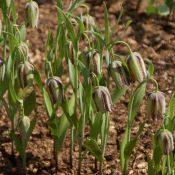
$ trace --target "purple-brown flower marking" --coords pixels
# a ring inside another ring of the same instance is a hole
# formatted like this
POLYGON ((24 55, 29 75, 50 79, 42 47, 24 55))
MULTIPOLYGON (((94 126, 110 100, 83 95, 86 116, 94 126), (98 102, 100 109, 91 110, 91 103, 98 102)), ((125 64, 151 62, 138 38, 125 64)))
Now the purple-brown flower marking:
POLYGON ((110 69, 111 75, 117 87, 121 89, 122 88, 129 85, 130 84, 129 75, 127 75, 127 73, 122 64, 123 63, 119 61, 115 61, 111 63, 110 69))
POLYGON ((174 150, 174 145, 173 136, 171 132, 167 130, 164 130, 164 131, 160 133, 159 138, 159 143, 162 149, 163 154, 168 155, 174 150))
POLYGON ((34 74, 34 66, 28 62, 24 62, 26 63, 20 63, 18 67, 18 78, 19 84, 21 88, 26 88, 24 87, 29 86, 33 84, 34 74))
POLYGON ((103 86, 98 86, 100 87, 96 87, 93 92, 93 98, 96 108, 98 112, 111 112, 112 110, 112 101, 108 88, 103 86))
POLYGON ((136 52, 133 52, 129 57, 127 61, 127 63, 131 76, 133 80, 133 81, 137 81, 136 80, 140 82, 141 82, 145 79, 147 78, 147 73, 145 65, 143 60, 140 54, 136 52))
POLYGON ((52 104, 60 104, 64 102, 64 90, 62 82, 60 78, 55 76, 50 78, 46 81, 46 87, 49 95, 52 102, 52 104))
POLYGON ((98 52, 94 51, 88 51, 86 47, 85 49, 82 54, 83 54, 84 60, 84 62, 86 66, 90 71, 91 72, 95 73, 97 75, 101 74, 101 61, 100 54, 98 52))
POLYGON ((3 81, 4 80, 5 72, 5 68, 4 59, 3 61, 2 57, 0 57, 0 81, 3 81))
POLYGON ((82 16, 82 20, 87 31, 92 31, 93 26, 95 26, 95 22, 93 17, 89 15, 85 15, 87 16, 82 16))
POLYGON ((162 92, 158 91, 159 92, 154 92, 149 95, 147 103, 147 115, 148 117, 153 119, 154 121, 154 119, 163 118, 163 116, 165 113, 166 107, 166 103, 165 98, 162 92))

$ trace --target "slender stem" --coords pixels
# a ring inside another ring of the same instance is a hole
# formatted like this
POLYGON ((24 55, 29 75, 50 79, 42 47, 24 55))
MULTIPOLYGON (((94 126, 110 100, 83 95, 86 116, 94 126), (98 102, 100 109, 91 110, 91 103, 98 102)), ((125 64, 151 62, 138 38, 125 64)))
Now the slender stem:
POLYGON ((129 45, 130 44, 125 43, 127 42, 121 41, 117 41, 108 49, 111 50, 112 49, 114 45, 122 44, 123 45, 127 47, 130 54, 132 54, 132 51, 129 45))
POLYGON ((170 155, 168 153, 167 158, 168 170, 168 174, 171 174, 171 170, 170 159, 170 155))
POLYGON ((58 155, 56 147, 57 147, 56 144, 57 146, 57 142, 56 138, 54 138, 53 149, 53 153, 55 164, 55 172, 58 172, 59 167, 58 164, 58 155))
POLYGON ((162 175, 166 174, 165 173, 166 160, 166 158, 167 157, 163 156, 163 160, 162 171, 162 175))
POLYGON ((70 139, 71 137, 70 144, 70 167, 72 170, 73 166, 73 155, 74 141, 74 128, 75 127, 71 126, 70 139))
POLYGON ((153 78, 148 79, 152 81, 153 81, 155 85, 155 91, 157 92, 159 88, 158 85, 157 81, 153 78))
POLYGON ((78 175, 82 174, 81 173, 82 161, 83 158, 82 157, 82 149, 84 140, 84 136, 85 122, 85 110, 84 113, 82 116, 82 124, 81 135, 79 141, 79 156, 78 171, 78 175))
POLYGON ((109 130, 109 114, 107 113, 106 112, 104 118, 105 116, 105 122, 104 120, 105 124, 104 129, 105 130, 103 139, 102 140, 102 157, 103 159, 100 163, 100 170, 99 174, 102 175, 103 173, 103 163, 105 151, 107 143, 108 134, 109 130))

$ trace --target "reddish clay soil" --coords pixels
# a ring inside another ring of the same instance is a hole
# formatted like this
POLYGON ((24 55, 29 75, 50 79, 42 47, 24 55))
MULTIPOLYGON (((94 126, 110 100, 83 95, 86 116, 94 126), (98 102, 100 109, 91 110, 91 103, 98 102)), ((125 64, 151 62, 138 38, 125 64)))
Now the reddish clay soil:
MULTIPOLYGON (((128 1, 124 5, 124 14, 120 23, 115 29, 115 36, 129 43, 133 50, 141 53, 143 58, 152 60, 155 66, 155 78, 159 83, 159 87, 166 95, 167 103, 172 92, 173 80, 175 65, 175 22, 166 18, 162 18, 153 16, 149 17, 143 13, 146 4, 143 2, 140 7, 138 12, 136 12, 136 1, 128 1), (125 33, 122 29, 124 24, 131 19, 132 23, 125 33)), ((33 175, 33 174, 42 175, 53 175, 55 170, 52 162, 52 146, 53 142, 47 124, 47 116, 44 107, 42 97, 39 95, 37 99, 38 107, 38 118, 36 128, 35 128, 27 148, 27 173, 33 175)), ((127 108, 129 93, 127 93, 126 96, 121 98, 120 102, 114 105, 110 118, 110 127, 109 138, 107 146, 104 174, 109 175, 120 175, 119 147, 125 128, 127 117, 127 108)), ((27 34, 30 51, 30 60, 43 72, 44 46, 49 28, 55 31, 57 26, 55 3, 48 0, 47 3, 40 5, 40 21, 39 26, 36 30, 28 29, 27 34)), ((151 155, 151 143, 152 135, 160 125, 160 121, 154 122, 147 122, 135 149, 134 149, 129 166, 129 175, 147 175, 147 170, 146 155, 151 155)), ((1 109, 0 112, 0 167, 0 175, 20 174, 19 170, 21 165, 19 156, 16 152, 16 160, 11 155, 11 142, 9 137, 10 123, 3 109, 1 109)), ((70 169, 69 162, 69 147, 70 139, 68 130, 59 158, 59 170, 58 175, 62 175, 77 174, 78 147, 75 143, 74 161, 74 165, 73 169, 70 169)), ((95 1, 89 0, 90 14, 94 16, 97 24, 103 28, 103 23, 104 11, 102 5, 98 5, 95 1)), ((110 24, 113 26, 121 8, 121 0, 115 1, 108 1, 110 24)), ((82 174, 86 175, 95 174, 94 169, 94 160, 91 155, 87 155, 83 161, 82 174)), ((145 100, 141 107, 133 127, 133 134, 137 131, 139 124, 145 119, 145 100)), ((16 3, 18 7, 19 17, 19 21, 23 20, 24 14, 25 0, 17 0, 16 3)), ((126 48, 116 47, 117 52, 124 54, 126 52, 126 48)), ((64 1, 65 7, 69 4, 69 1, 64 1)), ((148 94, 153 86, 149 85, 148 94)))

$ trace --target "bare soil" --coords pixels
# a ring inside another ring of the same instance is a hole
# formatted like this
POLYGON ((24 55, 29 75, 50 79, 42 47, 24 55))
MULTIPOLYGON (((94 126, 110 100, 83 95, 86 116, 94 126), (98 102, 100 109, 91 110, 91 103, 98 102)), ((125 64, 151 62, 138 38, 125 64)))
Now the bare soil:
MULTIPOLYGON (((159 87, 166 95, 167 103, 172 92, 174 71, 175 67, 175 24, 173 20, 168 20, 168 17, 162 18, 155 16, 147 16, 144 12, 146 5, 144 0, 137 13, 136 10, 136 0, 130 1, 129 0, 124 3, 124 14, 120 23, 115 29, 115 36, 129 43, 133 51, 140 52, 143 57, 152 60, 155 66, 155 78, 159 83, 159 87), (123 25, 129 20, 133 20, 126 32, 122 31, 123 25)), ((50 134, 47 124, 47 116, 44 107, 42 98, 39 94, 37 99, 38 107, 38 118, 36 127, 29 142, 27 150, 27 173, 31 175, 49 175, 54 174, 55 170, 53 165, 52 150, 53 141, 50 134)), ((104 175, 120 175, 119 147, 125 128, 127 117, 127 108, 129 93, 127 93, 126 96, 121 98, 120 102, 113 106, 113 110, 110 116, 110 128, 108 144, 107 145, 104 175)), ((44 4, 40 5, 39 27, 35 30, 28 28, 27 35, 30 52, 30 60, 43 72, 44 49, 44 45, 47 37, 48 29, 56 30, 57 25, 56 16, 56 9, 55 2, 47 0, 44 4)), ((0 112, 0 167, 0 175, 9 175, 13 174, 20 175, 21 162, 17 153, 15 159, 11 155, 11 142, 9 137, 10 123, 3 109, 1 109, 0 112)), ((133 175, 146 175, 147 173, 146 155, 151 155, 151 143, 152 135, 159 126, 161 121, 153 121, 151 122, 147 122, 135 149, 134 150, 130 161, 128 174, 133 175)), ((68 130, 62 150, 59 156, 59 170, 58 175, 64 175, 77 174, 78 147, 77 144, 75 146, 74 159, 74 166, 71 170, 69 163, 69 147, 70 139, 68 130)), ((96 23, 103 28, 103 20, 104 14, 103 6, 95 1, 88 0, 91 15, 95 17, 96 23)), ((108 1, 110 23, 112 27, 120 12, 122 0, 114 1, 108 1)), ((82 175, 98 174, 94 171, 94 160, 91 155, 87 155, 83 162, 82 175)), ((145 119, 145 101, 143 103, 137 117, 133 127, 133 133, 135 133, 138 128, 140 123, 145 119)), ((17 0, 16 3, 18 7, 19 17, 19 21, 23 20, 24 14, 25 0, 17 0)), ((119 53, 125 53, 126 49, 118 46, 116 49, 119 53)), ((148 93, 151 92, 152 85, 150 84, 148 89, 148 93)), ((64 1, 65 7, 69 4, 68 0, 64 1)))

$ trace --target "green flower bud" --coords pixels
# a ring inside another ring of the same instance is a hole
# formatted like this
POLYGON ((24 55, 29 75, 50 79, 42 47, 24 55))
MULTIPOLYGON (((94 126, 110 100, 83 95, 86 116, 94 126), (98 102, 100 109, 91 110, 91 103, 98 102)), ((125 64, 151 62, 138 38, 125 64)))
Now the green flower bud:
POLYGON ((50 78, 46 81, 46 88, 50 97, 50 98, 52 102, 52 104, 60 104, 64 102, 64 89, 63 84, 60 78, 55 76, 50 78))
POLYGON ((98 112, 111 112, 112 110, 112 101, 108 88, 103 86, 99 86, 95 88, 93 92, 93 98, 96 108, 98 112))
POLYGON ((129 85, 130 83, 129 73, 127 71, 122 64, 122 62, 120 61, 114 61, 110 66, 110 72, 113 79, 117 87, 120 89, 124 87, 129 85))
POLYGON ((33 28, 37 27, 38 23, 39 13, 39 9, 38 5, 35 1, 31 1, 27 3, 25 7, 26 19, 26 25, 31 26, 33 28))
POLYGON ((140 82, 141 82, 145 79, 147 78, 147 73, 145 65, 143 60, 140 54, 136 52, 133 52, 129 57, 127 61, 127 63, 131 76, 134 81, 136 80, 140 82))
POLYGON ((5 70, 5 65, 4 61, 0 56, 0 81, 3 81, 4 80, 5 70))
POLYGON ((34 69, 33 65, 28 62, 24 62, 26 63, 20 63, 18 67, 18 78, 19 84, 21 88, 26 88, 24 87, 29 86, 33 85, 34 73, 34 69))
POLYGON ((22 61, 29 56, 28 55, 29 52, 27 44, 23 42, 19 42, 21 43, 15 48, 15 57, 19 60, 16 62, 21 62, 22 61))
POLYGON ((167 130, 163 130, 165 131, 161 132, 158 138, 159 138, 159 143, 161 147, 163 154, 168 155, 174 150, 174 145, 173 136, 171 132, 167 130))
POLYGON ((149 95, 147 102, 147 115, 148 117, 153 119, 153 120, 155 119, 162 118, 165 113, 166 107, 166 103, 165 98, 162 92, 158 91, 159 92, 154 92, 149 95))

